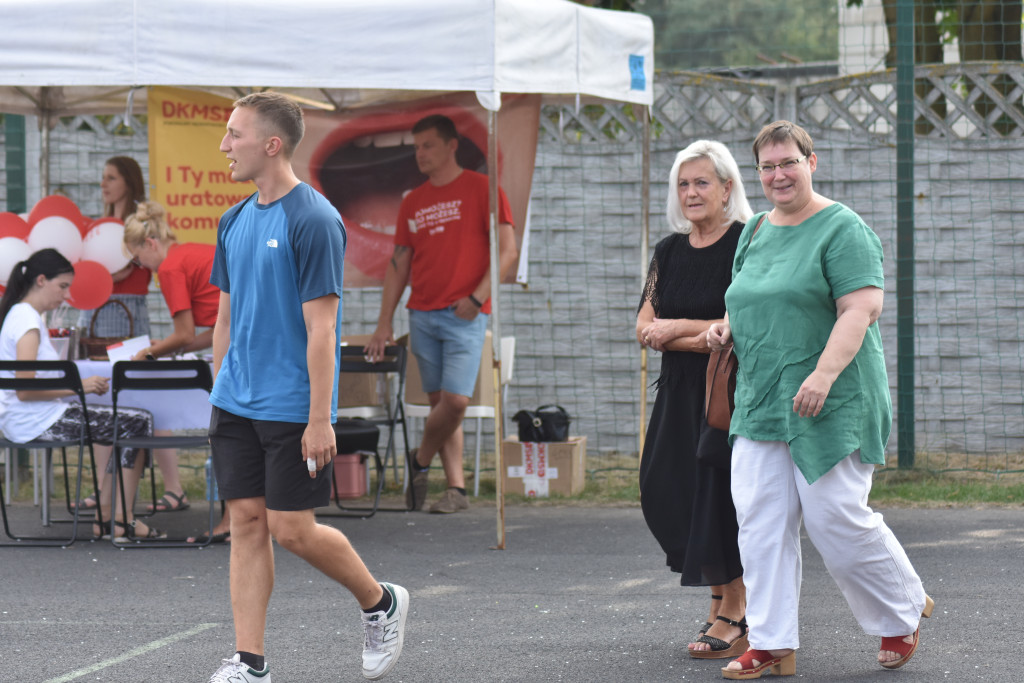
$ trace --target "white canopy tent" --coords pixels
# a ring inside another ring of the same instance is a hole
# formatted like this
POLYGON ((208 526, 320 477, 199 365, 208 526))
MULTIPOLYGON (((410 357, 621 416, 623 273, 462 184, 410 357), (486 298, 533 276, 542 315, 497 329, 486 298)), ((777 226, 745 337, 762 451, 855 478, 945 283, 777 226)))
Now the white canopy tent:
POLYGON ((161 84, 236 94, 238 89, 265 88, 294 91, 333 109, 397 96, 394 91, 476 91, 485 107, 493 110, 497 93, 533 93, 588 96, 648 105, 652 104, 653 26, 645 15, 593 9, 562 0, 444 0, 428 3, 414 0, 210 0, 5 0, 0 9, 6 36, 0 45, 0 111, 11 113, 114 113, 124 108, 126 88, 161 84), (638 73, 630 71, 631 55, 638 73))
MULTIPOLYGON (((653 102, 653 25, 645 15, 593 9, 563 0, 295 0, 173 0, 4 0, 0 7, 4 38, 0 45, 0 113, 39 115, 42 129, 42 187, 48 188, 48 123, 56 116, 144 111, 146 97, 133 98, 136 89, 161 85, 203 90, 234 97, 255 89, 272 89, 291 94, 306 106, 336 110, 442 92, 473 92, 490 113, 488 156, 492 186, 492 314, 498 471, 498 548, 505 547, 501 482, 500 316, 498 306, 496 116, 503 92, 541 94, 548 98, 595 98, 650 106, 653 102)), ((644 262, 646 258, 647 148, 644 142, 644 262)))

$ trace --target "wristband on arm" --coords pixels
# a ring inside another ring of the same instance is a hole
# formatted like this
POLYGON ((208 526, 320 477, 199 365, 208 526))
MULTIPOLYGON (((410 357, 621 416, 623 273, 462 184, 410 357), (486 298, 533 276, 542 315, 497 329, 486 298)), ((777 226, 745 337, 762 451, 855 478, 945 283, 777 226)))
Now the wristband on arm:
POLYGON ((483 303, 476 298, 471 292, 468 296, 468 298, 478 309, 483 307, 483 303))

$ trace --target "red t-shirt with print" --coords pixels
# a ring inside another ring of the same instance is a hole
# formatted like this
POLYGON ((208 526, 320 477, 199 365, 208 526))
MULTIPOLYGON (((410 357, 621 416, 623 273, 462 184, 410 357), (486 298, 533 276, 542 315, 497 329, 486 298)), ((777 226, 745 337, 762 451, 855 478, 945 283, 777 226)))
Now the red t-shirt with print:
MULTIPOLYGON (((444 308, 473 292, 490 265, 488 176, 464 169, 454 181, 442 186, 435 186, 428 181, 410 192, 402 201, 396 225, 395 244, 413 249, 410 278, 411 292, 407 307, 414 310, 435 310, 444 308)), ((499 223, 513 223, 510 205, 505 194, 499 187, 499 223)), ((480 310, 484 313, 491 313, 489 297, 480 310)))
POLYGON ((215 324, 219 305, 220 290, 209 282, 215 253, 215 245, 191 243, 171 244, 166 257, 157 270, 160 287, 172 317, 179 312, 191 309, 195 326, 200 327, 210 327, 215 324))

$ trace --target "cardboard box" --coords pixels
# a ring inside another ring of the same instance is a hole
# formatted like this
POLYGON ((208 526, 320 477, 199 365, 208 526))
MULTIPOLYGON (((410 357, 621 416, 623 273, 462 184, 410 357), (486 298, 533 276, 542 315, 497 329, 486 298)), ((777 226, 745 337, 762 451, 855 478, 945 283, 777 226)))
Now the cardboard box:
MULTIPOLYGON (((381 388, 380 383, 384 376, 378 373, 341 373, 339 377, 338 398, 338 408, 349 408, 380 405, 381 388)), ((371 335, 349 335, 342 337, 341 345, 364 345, 369 342, 371 335)))
POLYGON ((523 443, 514 438, 506 439, 503 443, 504 476, 503 483, 505 492, 538 497, 547 497, 552 493, 564 495, 574 495, 582 492, 585 485, 586 461, 586 436, 571 436, 567 442, 523 443))

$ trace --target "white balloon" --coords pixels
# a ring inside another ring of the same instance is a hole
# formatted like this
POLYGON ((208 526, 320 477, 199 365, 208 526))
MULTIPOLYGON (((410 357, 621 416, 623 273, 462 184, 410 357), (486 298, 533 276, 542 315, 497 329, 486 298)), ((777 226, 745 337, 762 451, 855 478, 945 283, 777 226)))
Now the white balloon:
POLYGON ((73 263, 80 259, 82 248, 82 239, 78 228, 71 220, 58 216, 48 216, 38 221, 33 227, 28 238, 28 245, 33 252, 46 248, 54 248, 73 263))
POLYGON ((130 258, 123 253, 122 246, 124 228, 122 223, 114 218, 96 224, 91 228, 82 241, 82 248, 81 259, 95 261, 107 268, 109 272, 114 273, 123 268, 129 263, 130 258))
POLYGON ((23 240, 13 237, 0 238, 0 285, 6 286, 10 274, 17 263, 26 259, 31 255, 32 251, 28 244, 23 240))

